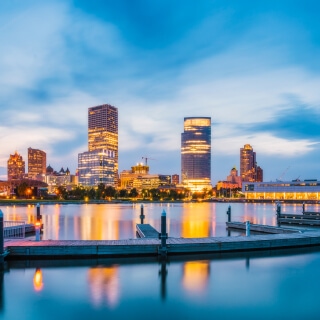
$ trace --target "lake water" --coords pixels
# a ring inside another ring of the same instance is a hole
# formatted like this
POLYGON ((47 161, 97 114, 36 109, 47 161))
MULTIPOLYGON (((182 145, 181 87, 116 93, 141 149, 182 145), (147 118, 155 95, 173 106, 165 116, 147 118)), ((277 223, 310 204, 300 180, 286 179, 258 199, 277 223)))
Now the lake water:
MULTIPOLYGON (((53 260, 8 261, 0 275, 0 319, 33 319, 56 319, 214 319, 320 319, 319 289, 320 285, 320 248, 314 247, 297 250, 281 250, 233 254, 187 256, 169 257, 167 261, 156 258, 137 258, 131 259, 117 258, 82 260, 53 260)), ((135 223, 139 221, 140 205, 111 205, 77 205, 45 206, 41 207, 45 227, 43 236, 48 239, 122 239, 135 237, 135 223)), ((168 216, 169 236, 221 236, 226 235, 225 223, 228 204, 222 203, 167 204, 145 204, 146 221, 159 229, 161 211, 165 209, 168 216)), ((232 220, 243 221, 249 220, 255 223, 275 224, 275 204, 232 204, 232 220)), ((6 220, 13 219, 33 221, 35 214, 35 207, 1 207, 6 220)), ((301 213, 301 205, 282 205, 282 211, 301 213)), ((308 210, 319 211, 320 206, 307 206, 308 210)))

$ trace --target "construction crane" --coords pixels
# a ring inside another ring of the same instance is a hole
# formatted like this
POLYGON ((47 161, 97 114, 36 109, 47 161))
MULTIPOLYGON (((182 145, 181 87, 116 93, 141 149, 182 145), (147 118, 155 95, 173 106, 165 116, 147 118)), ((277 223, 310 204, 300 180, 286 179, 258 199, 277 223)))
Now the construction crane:
POLYGON ((147 165, 148 160, 157 160, 149 157, 144 156, 146 157, 142 157, 142 159, 145 159, 145 164, 147 167, 148 163, 147 165))
POLYGON ((279 178, 275 180, 279 181, 282 181, 282 179, 290 168, 290 166, 288 166, 279 177, 279 178))

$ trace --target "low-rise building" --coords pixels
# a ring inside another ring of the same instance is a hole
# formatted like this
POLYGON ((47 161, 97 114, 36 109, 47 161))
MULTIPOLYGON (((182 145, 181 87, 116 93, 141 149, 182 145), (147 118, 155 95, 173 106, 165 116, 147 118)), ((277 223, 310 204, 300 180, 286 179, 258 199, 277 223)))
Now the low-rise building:
POLYGON ((299 180, 289 181, 263 182, 245 182, 242 187, 242 191, 245 195, 245 199, 255 199, 278 200, 320 200, 320 182, 316 179, 309 179, 301 181, 299 180))

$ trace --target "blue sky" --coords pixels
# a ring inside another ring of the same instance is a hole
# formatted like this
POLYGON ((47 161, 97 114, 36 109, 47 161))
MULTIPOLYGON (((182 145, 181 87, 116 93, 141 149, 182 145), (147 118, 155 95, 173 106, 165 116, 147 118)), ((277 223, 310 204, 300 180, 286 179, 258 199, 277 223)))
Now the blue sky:
POLYGON ((0 4, 0 176, 5 179, 7 158, 16 150, 26 158, 28 147, 38 148, 47 152, 48 163, 56 169, 69 167, 73 173, 77 166, 77 154, 87 150, 87 108, 106 103, 119 107, 119 171, 129 168, 146 156, 155 159, 149 161, 151 173, 180 174, 180 137, 183 130, 183 118, 189 116, 210 116, 212 120, 212 181, 224 180, 233 166, 239 167, 239 149, 249 142, 257 153, 258 164, 264 169, 264 181, 270 181, 281 177, 286 180, 320 178, 319 162, 320 158, 320 20, 318 16, 320 5, 317 1, 182 1, 120 0, 116 1, 2 0, 0 4))

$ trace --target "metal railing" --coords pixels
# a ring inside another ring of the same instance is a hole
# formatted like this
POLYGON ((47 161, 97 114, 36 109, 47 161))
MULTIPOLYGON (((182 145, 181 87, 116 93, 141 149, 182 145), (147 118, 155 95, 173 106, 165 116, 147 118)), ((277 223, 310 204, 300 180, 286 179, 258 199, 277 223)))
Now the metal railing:
POLYGON ((26 228, 26 222, 24 221, 3 221, 4 224, 3 233, 4 238, 25 238, 26 228))

